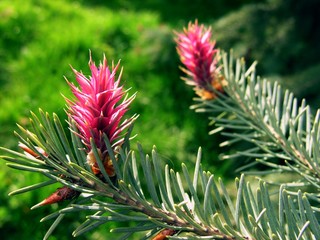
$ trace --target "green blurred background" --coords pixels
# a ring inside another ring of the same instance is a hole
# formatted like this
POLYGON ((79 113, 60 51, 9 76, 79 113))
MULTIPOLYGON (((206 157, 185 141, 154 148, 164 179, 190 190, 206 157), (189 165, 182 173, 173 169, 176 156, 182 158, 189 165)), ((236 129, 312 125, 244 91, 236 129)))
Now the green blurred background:
MULTIPOLYGON (((70 92, 64 78, 74 81, 74 76, 69 65, 89 75, 88 61, 89 49, 97 64, 105 54, 110 62, 120 60, 124 68, 123 81, 131 93, 138 92, 137 97, 131 108, 131 114, 139 112, 140 116, 135 125, 134 134, 138 134, 133 142, 140 142, 148 153, 154 144, 166 163, 178 170, 182 161, 192 167, 199 145, 203 148, 203 167, 226 179, 230 179, 237 175, 233 172, 242 162, 220 161, 218 155, 227 150, 218 148, 221 136, 209 136, 208 116, 194 113, 189 107, 192 103, 193 91, 180 80, 179 60, 175 51, 173 29, 180 30, 189 22, 197 19, 202 23, 212 26, 218 47, 227 50, 233 48, 236 55, 245 57, 249 64, 254 60, 259 60, 258 73, 274 81, 278 81, 295 93, 298 98, 305 98, 315 110, 319 105, 320 57, 320 5, 318 0, 267 0, 263 1, 245 0, 179 0, 175 1, 167 0, 107 0, 75 0, 0 0, 0 145, 16 150, 17 140, 13 135, 13 131, 17 130, 16 123, 26 127, 30 110, 37 112, 39 107, 50 113, 56 112, 61 118, 65 117, 63 95, 70 97, 70 92)), ((0 161, 0 239, 41 239, 52 222, 39 223, 41 218, 58 208, 58 206, 50 206, 30 211, 30 207, 45 198, 54 189, 50 188, 18 196, 8 197, 10 191, 39 181, 43 178, 37 174, 23 173, 7 168, 4 161, 0 161)), ((84 218, 81 214, 76 216, 68 216, 49 239, 70 239, 72 231, 84 218)), ((108 239, 117 237, 108 232, 115 222, 100 227, 95 231, 77 239, 108 239)))

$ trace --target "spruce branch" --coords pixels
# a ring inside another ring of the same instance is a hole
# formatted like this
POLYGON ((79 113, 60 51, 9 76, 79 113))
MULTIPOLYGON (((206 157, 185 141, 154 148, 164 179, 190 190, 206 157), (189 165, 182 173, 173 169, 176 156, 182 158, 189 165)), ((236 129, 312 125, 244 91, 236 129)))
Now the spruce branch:
MULTIPOLYGON (((297 97, 296 99, 292 93, 287 90, 283 91, 281 87, 277 82, 273 83, 256 76, 256 62, 247 69, 244 61, 239 59, 234 59, 231 51, 231 54, 223 53, 221 62, 222 68, 221 74, 227 83, 223 87, 225 93, 212 89, 218 97, 211 101, 206 101, 202 99, 196 99, 197 103, 191 107, 198 112, 209 112, 211 121, 216 126, 211 132, 212 134, 219 132, 230 139, 220 144, 222 146, 229 146, 240 141, 245 141, 252 144, 249 149, 243 149, 232 155, 224 155, 224 159, 244 156, 256 159, 257 161, 275 169, 279 172, 289 172, 298 173, 304 180, 305 184, 313 185, 317 188, 320 188, 319 149, 319 109, 314 117, 309 107, 303 99, 299 105, 297 97), (281 165, 279 160, 283 161, 286 165, 281 165), (274 163, 273 159, 278 159, 278 162, 274 163)), ((247 167, 251 167, 250 163, 247 167)))
MULTIPOLYGON (((251 143, 245 148, 232 155, 225 155, 224 158, 234 158, 240 156, 246 156, 275 169, 275 172, 289 172, 299 174, 306 185, 312 185, 319 189, 320 176, 319 161, 319 109, 314 117, 304 99, 301 103, 287 90, 283 91, 281 87, 277 82, 273 83, 256 76, 256 62, 247 68, 243 59, 234 59, 232 54, 222 53, 215 48, 215 42, 211 38, 211 29, 200 25, 196 22, 191 23, 181 32, 176 33, 177 52, 183 65, 182 69, 187 76, 182 78, 187 84, 195 86, 195 92, 201 97, 195 100, 199 103, 192 106, 198 112, 206 112, 210 113, 211 123, 216 125, 211 134, 221 132, 230 139, 220 144, 220 146, 227 146, 239 142, 251 143)), ((252 162, 245 167, 252 167, 252 162)))
MULTIPOLYGON (((67 206, 45 217, 41 221, 55 220, 43 239, 48 238, 63 219, 66 214, 74 212, 84 211, 88 212, 87 219, 73 232, 73 236, 78 236, 110 221, 135 222, 136 224, 125 228, 121 227, 111 230, 122 235, 121 239, 127 239, 136 232, 144 232, 144 239, 148 239, 161 234, 169 234, 173 236, 164 236, 174 239, 269 239, 273 238, 288 239, 318 239, 320 235, 320 227, 306 195, 299 192, 295 199, 282 186, 279 191, 278 202, 280 207, 276 208, 264 181, 260 181, 258 186, 255 190, 245 180, 243 175, 235 181, 237 193, 234 201, 221 179, 216 180, 213 174, 202 170, 201 161, 201 148, 199 150, 195 167, 192 175, 183 163, 182 168, 182 174, 164 165, 155 148, 150 156, 144 153, 142 147, 138 145, 138 154, 130 150, 126 142, 123 147, 117 147, 110 155, 117 177, 116 181, 106 174, 101 177, 96 176, 90 167, 81 167, 88 165, 86 156, 81 154, 84 146, 82 142, 73 140, 78 136, 77 129, 71 126, 70 133, 74 137, 68 137, 63 128, 56 126, 59 122, 56 115, 52 118, 41 110, 39 118, 33 113, 30 121, 35 123, 32 128, 38 130, 32 131, 21 128, 18 138, 26 144, 28 148, 36 150, 41 146, 41 152, 47 153, 37 158, 29 154, 24 154, 3 148, 10 156, 1 156, 8 162, 8 166, 29 171, 42 173, 51 180, 25 187, 12 193, 16 194, 35 190, 57 182, 80 193, 80 196, 70 201, 67 206), (52 136, 66 136, 68 143, 61 149, 64 138, 52 136), (47 138, 37 137, 36 131, 42 136, 47 138), (68 155, 82 157, 74 159, 68 155), (56 160, 56 156, 62 157, 56 160)), ((103 173, 102 159, 97 155, 97 163, 103 173)), ((105 134, 103 138, 107 147, 112 147, 105 134)), ((97 147, 92 140, 91 150, 97 152, 97 147)))

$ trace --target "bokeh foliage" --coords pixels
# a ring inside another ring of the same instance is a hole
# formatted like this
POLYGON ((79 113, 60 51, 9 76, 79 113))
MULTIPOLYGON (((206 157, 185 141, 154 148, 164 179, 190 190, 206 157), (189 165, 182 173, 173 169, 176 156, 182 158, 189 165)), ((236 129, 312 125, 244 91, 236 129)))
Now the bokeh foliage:
MULTIPOLYGON (((320 35, 319 26, 319 3, 315 0, 304 1, 288 0, 251 1, 247 0, 210 1, 206 0, 194 1, 131 1, 127 0, 109 1, 96 1, 4 0, 0 2, 0 127, 0 145, 11 148, 16 148, 16 140, 12 133, 16 128, 16 122, 24 126, 31 110, 36 111, 39 107, 49 112, 55 112, 63 119, 65 102, 61 94, 69 96, 68 88, 63 76, 72 81, 74 77, 69 65, 88 74, 87 63, 90 49, 96 63, 104 53, 110 61, 120 59, 124 69, 123 79, 127 88, 132 87, 131 92, 139 91, 131 111, 141 114, 135 125, 136 139, 147 149, 151 149, 152 145, 156 145, 164 160, 173 166, 179 167, 182 160, 193 165, 198 147, 203 146, 203 163, 207 169, 219 175, 232 175, 234 170, 241 163, 221 162, 218 158, 219 150, 213 137, 207 134, 210 128, 205 115, 196 114, 188 109, 192 102, 193 92, 179 80, 181 73, 178 68, 179 63, 175 51, 172 29, 176 28, 180 29, 195 18, 202 22, 212 25, 218 47, 226 49, 234 48, 236 54, 244 56, 248 61, 259 60, 259 73, 286 84, 299 98, 306 97, 308 101, 318 107, 320 101, 317 93, 320 73, 319 46, 320 35)), ((50 190, 8 198, 7 193, 30 182, 36 182, 37 175, 21 174, 8 169, 3 162, 0 162, 1 169, 0 222, 0 235, 8 239, 41 239, 49 225, 38 223, 40 217, 52 211, 47 208, 30 211, 30 207, 44 198, 50 190)), ((71 219, 65 229, 58 229, 54 236, 58 239, 68 239, 77 222, 71 219)), ((79 239, 105 239, 109 229, 105 225, 96 232, 79 239)))

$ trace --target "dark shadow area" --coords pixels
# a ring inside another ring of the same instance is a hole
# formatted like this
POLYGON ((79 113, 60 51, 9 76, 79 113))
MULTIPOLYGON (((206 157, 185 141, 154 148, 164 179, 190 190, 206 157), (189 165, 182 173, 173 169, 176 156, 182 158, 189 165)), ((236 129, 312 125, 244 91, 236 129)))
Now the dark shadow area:
POLYGON ((81 0, 82 5, 97 6, 103 6, 107 7, 116 11, 122 10, 139 11, 152 11, 157 12, 160 16, 161 20, 170 24, 175 25, 179 22, 191 21, 197 19, 202 22, 209 22, 219 18, 225 14, 240 7, 245 4, 254 3, 260 3, 265 1, 251 0, 219 0, 215 1, 211 0, 200 0, 196 1, 186 0, 188 1, 182 0, 173 1, 169 0, 146 0, 148 1, 140 0, 131 1, 129 0, 120 0, 122 1, 112 0, 111 1, 97 0, 89 1, 81 0))

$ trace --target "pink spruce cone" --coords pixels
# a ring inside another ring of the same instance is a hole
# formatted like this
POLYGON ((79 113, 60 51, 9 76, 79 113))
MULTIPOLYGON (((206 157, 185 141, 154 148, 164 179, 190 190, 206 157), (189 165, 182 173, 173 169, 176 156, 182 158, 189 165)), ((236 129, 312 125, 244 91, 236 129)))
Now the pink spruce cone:
POLYGON ((72 83, 68 82, 76 99, 74 101, 66 99, 69 106, 68 111, 70 116, 75 122, 79 130, 79 134, 87 148, 87 160, 95 174, 99 174, 100 170, 97 164, 91 149, 90 139, 93 138, 98 150, 102 161, 109 176, 114 176, 114 170, 105 143, 102 135, 106 134, 113 148, 122 144, 124 139, 125 130, 131 125, 136 118, 135 115, 128 119, 122 121, 123 116, 127 111, 130 104, 136 96, 134 94, 130 98, 125 97, 126 91, 124 91, 122 86, 119 86, 122 73, 122 68, 118 76, 116 76, 119 66, 119 62, 115 67, 112 63, 112 69, 108 67, 106 58, 104 57, 103 62, 97 67, 90 57, 89 66, 91 71, 91 75, 88 79, 84 74, 73 69, 79 88, 72 83))
POLYGON ((219 76, 217 66, 217 49, 215 49, 215 42, 211 40, 211 28, 206 28, 202 25, 198 26, 198 22, 196 20, 194 24, 190 22, 187 29, 180 33, 176 33, 177 38, 175 40, 177 44, 177 51, 181 61, 185 67, 181 69, 190 77, 188 78, 182 78, 187 84, 195 86, 195 90, 198 95, 204 99, 214 99, 216 95, 213 90, 213 88, 219 91, 222 91, 221 77, 219 76))

